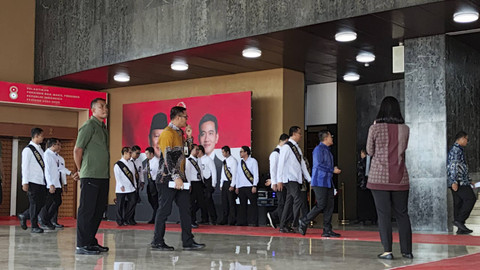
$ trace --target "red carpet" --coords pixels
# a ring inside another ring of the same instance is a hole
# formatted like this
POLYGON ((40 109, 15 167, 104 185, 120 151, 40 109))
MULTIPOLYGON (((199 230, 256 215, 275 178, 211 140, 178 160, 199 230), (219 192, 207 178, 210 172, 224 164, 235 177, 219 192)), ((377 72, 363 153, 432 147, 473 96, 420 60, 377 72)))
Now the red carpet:
POLYGON ((406 266, 395 268, 394 269, 422 270, 452 269, 480 269, 480 253, 476 253, 474 254, 466 255, 453 258, 446 259, 434 262, 425 263, 421 264, 406 266))

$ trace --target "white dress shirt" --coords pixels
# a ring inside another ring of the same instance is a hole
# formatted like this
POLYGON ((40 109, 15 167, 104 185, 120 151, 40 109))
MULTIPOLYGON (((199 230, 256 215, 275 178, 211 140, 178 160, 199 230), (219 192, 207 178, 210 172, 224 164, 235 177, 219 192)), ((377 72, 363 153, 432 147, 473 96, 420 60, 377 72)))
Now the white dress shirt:
POLYGON ((61 176, 62 183, 63 185, 67 185, 67 180, 66 175, 71 175, 71 171, 67 168, 65 166, 65 162, 63 157, 57 153, 57 157, 59 160, 60 164, 59 168, 61 176))
POLYGON ((195 181, 200 181, 203 179, 198 179, 198 173, 199 173, 201 177, 201 171, 199 172, 197 170, 195 167, 189 159, 191 158, 196 161, 200 169, 200 171, 202 167, 202 163, 201 160, 191 155, 190 155, 185 162, 186 162, 185 167, 185 173, 187 180, 189 183, 195 181))
POLYGON ((60 179, 61 178, 60 171, 60 162, 55 152, 53 152, 50 148, 45 151, 43 158, 44 158, 45 167, 45 171, 46 187, 48 190, 52 184, 55 188, 61 188, 61 184, 60 179))
MULTIPOLYGON (((24 184, 33 183, 41 185, 45 185, 44 177, 44 173, 42 168, 35 157, 32 151, 29 147, 25 147, 22 151, 22 185, 24 184)), ((32 141, 30 141, 29 145, 33 145, 43 158, 44 152, 41 148, 40 145, 36 144, 32 141)))
POLYGON ((209 156, 205 155, 203 155, 200 159, 202 164, 200 168, 202 169, 202 174, 205 179, 212 178, 212 187, 216 188, 217 178, 217 174, 216 167, 214 162, 209 156))
MULTIPOLYGON (((227 167, 230 172, 232 176, 232 181, 235 176, 236 176, 236 172, 238 164, 237 160, 231 155, 229 157, 225 159, 227 167)), ((221 182, 220 185, 221 188, 223 186, 223 182, 228 180, 227 175, 226 177, 224 166, 222 162, 221 182)))
POLYGON ((142 162, 138 157, 135 161, 132 157, 130 160, 132 164, 134 163, 137 169, 138 175, 139 175, 139 179, 136 179, 135 176, 135 167, 132 172, 134 175, 135 181, 135 188, 137 188, 137 180, 139 180, 139 183, 143 183, 144 182, 143 173, 143 167, 142 162))
POLYGON ((232 182, 231 187, 235 187, 237 188, 257 186, 259 179, 258 167, 258 163, 255 158, 249 157, 248 157, 246 161, 244 160, 248 169, 252 173, 254 178, 254 182, 252 186, 252 183, 246 177, 242 168, 242 161, 238 162, 238 164, 236 172, 236 177, 234 177, 232 182))
MULTIPOLYGON (((159 167, 159 163, 160 159, 157 157, 155 156, 147 162, 149 162, 150 172, 150 174, 152 178, 153 181, 156 181, 157 176, 159 167)), ((145 170, 147 169, 146 167, 145 170)))
MULTIPOLYGON (((116 181, 116 193, 130 193, 135 191, 135 187, 134 186, 130 180, 124 173, 121 169, 116 163, 114 166, 114 173, 116 181), (124 187, 125 189, 123 192, 120 187, 124 187)), ((133 162, 128 162, 123 158, 119 160, 124 163, 133 175, 135 174, 135 171, 133 166, 133 162)))
MULTIPOLYGON (((277 173, 279 154, 280 156, 279 152, 273 150, 269 157, 270 170, 270 174, 271 184, 273 185, 278 183, 277 178, 277 173)), ((278 145, 277 146, 276 148, 281 149, 282 146, 278 145)))
POLYGON ((288 183, 290 181, 295 181, 302 185, 303 181, 302 174, 308 182, 311 182, 311 177, 308 171, 300 148, 297 143, 292 139, 288 139, 297 149, 302 156, 300 164, 290 146, 286 144, 281 147, 279 156, 277 173, 276 177, 278 182, 288 183))

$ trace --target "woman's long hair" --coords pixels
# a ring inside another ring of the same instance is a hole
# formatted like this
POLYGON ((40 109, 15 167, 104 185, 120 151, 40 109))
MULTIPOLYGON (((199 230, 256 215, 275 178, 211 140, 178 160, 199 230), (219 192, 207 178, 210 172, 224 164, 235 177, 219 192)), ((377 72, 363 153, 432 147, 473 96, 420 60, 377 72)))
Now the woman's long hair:
POLYGON ((391 96, 388 96, 383 99, 378 113, 376 119, 376 123, 383 123, 400 124, 404 124, 405 122, 403 117, 402 116, 399 103, 397 99, 396 98, 391 96))

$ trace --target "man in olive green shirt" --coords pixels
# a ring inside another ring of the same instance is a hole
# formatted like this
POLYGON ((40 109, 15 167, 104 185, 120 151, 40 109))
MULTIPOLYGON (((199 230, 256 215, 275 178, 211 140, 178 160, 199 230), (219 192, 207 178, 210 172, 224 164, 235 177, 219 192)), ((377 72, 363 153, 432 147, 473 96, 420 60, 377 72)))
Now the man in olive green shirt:
POLYGON ((108 247, 104 247, 100 245, 95 237, 108 202, 109 178, 109 153, 108 132, 104 122, 108 115, 108 108, 104 99, 98 98, 91 102, 92 117, 80 128, 74 150, 74 157, 75 163, 79 171, 74 174, 74 180, 81 180, 81 186, 80 205, 78 210, 77 227, 77 241, 76 254, 93 255, 108 251, 108 247))

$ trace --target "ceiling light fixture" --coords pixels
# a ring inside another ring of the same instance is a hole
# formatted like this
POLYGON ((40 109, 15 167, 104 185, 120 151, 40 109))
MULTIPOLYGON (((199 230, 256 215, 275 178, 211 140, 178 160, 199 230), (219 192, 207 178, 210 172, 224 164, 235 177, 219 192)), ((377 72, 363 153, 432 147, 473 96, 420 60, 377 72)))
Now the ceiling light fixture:
POLYGON ((358 81, 360 77, 359 74, 351 72, 352 73, 348 73, 343 76, 343 78, 344 80, 349 82, 358 81))
POLYGON ((453 20, 458 23, 468 23, 476 21, 479 19, 479 13, 475 11, 461 11, 463 12, 458 12, 453 15, 453 20))
POLYGON ((184 60, 174 60, 171 65, 171 69, 177 71, 184 71, 188 70, 189 66, 184 60))
POLYGON ((262 54, 261 50, 258 49, 253 47, 251 47, 243 50, 242 53, 243 57, 250 58, 257 58, 261 56, 262 54))
POLYGON ((124 73, 119 73, 115 75, 114 76, 114 80, 118 82, 129 82, 130 80, 130 76, 128 74, 124 73))
POLYGON ((363 52, 361 53, 359 53, 356 57, 356 61, 360 62, 361 63, 369 63, 375 61, 375 55, 373 53, 363 52))
POLYGON ((355 32, 351 31, 346 31, 344 32, 340 32, 335 35, 335 40, 341 42, 349 42, 357 39, 357 35, 355 32))

